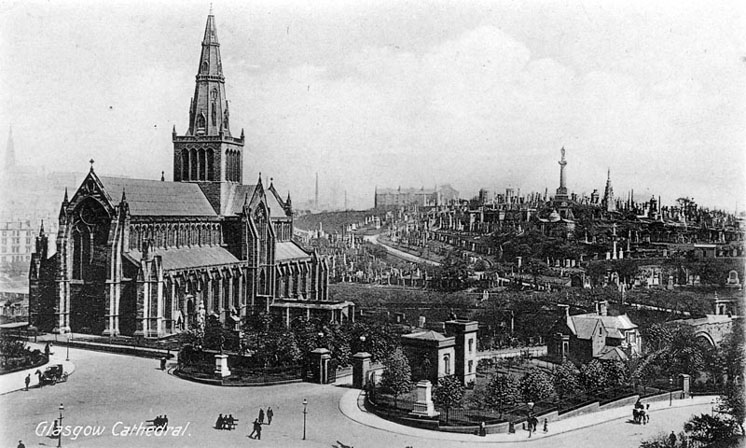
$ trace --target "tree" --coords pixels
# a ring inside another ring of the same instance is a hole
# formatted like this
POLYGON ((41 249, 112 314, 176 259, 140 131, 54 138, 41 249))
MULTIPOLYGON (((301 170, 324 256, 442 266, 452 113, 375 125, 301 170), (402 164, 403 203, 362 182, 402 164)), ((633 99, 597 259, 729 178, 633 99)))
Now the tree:
POLYGON ((386 391, 394 395, 395 405, 399 395, 409 392, 412 388, 411 369, 408 360, 400 348, 396 348, 383 362, 385 369, 381 377, 381 388, 386 391))
POLYGON ((582 366, 581 365, 579 378, 581 384, 586 392, 593 394, 607 387, 608 383, 606 371, 600 361, 593 359, 588 363, 582 366))
POLYGON ((614 387, 629 385, 629 377, 626 366, 620 360, 602 360, 601 363, 605 371, 605 374, 607 387, 614 387))
POLYGON ((725 442, 734 439, 736 435, 736 424, 733 420, 728 418, 724 419, 717 416, 712 416, 708 414, 703 414, 694 417, 684 425, 685 431, 690 434, 692 439, 707 445, 717 442, 725 442))
POLYGON ((517 379, 509 374, 502 374, 496 373, 490 380, 484 392, 484 402, 490 407, 497 410, 502 418, 502 413, 505 406, 509 406, 515 403, 519 397, 519 387, 517 379))
POLYGON ((571 362, 566 360, 553 371, 553 382, 555 390, 559 399, 576 394, 580 388, 580 383, 577 370, 571 362))
POLYGON ((538 368, 532 368, 521 378, 520 385, 520 391, 525 401, 530 402, 536 402, 548 398, 555 393, 554 387, 551 376, 543 370, 538 368))
POLYGON ((459 406, 463 399, 465 392, 465 387, 459 378, 453 374, 442 378, 439 381, 433 392, 433 402, 440 407, 445 408, 446 412, 446 425, 448 422, 449 412, 450 408, 459 406))

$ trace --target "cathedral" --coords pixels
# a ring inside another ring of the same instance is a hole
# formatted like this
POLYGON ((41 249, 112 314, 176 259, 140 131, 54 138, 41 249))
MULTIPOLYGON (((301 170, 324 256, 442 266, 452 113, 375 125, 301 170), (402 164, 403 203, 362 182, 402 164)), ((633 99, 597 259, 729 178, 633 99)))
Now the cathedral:
POLYGON ((243 130, 237 138, 232 132, 214 16, 210 12, 206 25, 187 130, 183 136, 173 130, 173 181, 98 176, 92 162, 89 173, 72 197, 66 192, 60 210, 55 254, 48 254, 48 237, 41 225, 30 267, 30 324, 44 332, 162 337, 189 329, 202 309, 219 319, 226 327, 237 328, 243 315, 265 311, 281 317, 287 326, 296 318, 341 322, 353 318, 354 305, 349 302, 333 302, 328 299, 328 266, 325 259, 293 242, 293 210, 289 193, 284 199, 276 190, 271 180, 266 188, 260 176, 255 185, 244 185, 243 178, 245 136, 243 130))

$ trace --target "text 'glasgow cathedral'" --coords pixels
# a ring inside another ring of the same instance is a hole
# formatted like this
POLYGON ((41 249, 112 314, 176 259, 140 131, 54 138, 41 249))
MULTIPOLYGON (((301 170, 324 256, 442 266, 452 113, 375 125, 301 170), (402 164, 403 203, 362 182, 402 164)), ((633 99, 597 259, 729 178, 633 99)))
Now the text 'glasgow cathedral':
POLYGON ((244 131, 238 139, 231 134, 224 78, 213 14, 208 15, 187 132, 182 136, 173 131, 173 182, 98 176, 92 169, 70 200, 66 191, 60 212, 56 254, 48 255, 48 238, 42 227, 31 262, 30 277, 30 316, 32 325, 43 331, 158 337, 189 329, 201 307, 228 326, 236 326, 243 315, 263 311, 282 316, 286 324, 296 317, 340 321, 353 318, 353 305, 348 302, 329 302, 327 261, 293 243, 293 214, 290 196, 283 200, 271 183, 265 190, 260 176, 256 185, 243 185, 244 131))

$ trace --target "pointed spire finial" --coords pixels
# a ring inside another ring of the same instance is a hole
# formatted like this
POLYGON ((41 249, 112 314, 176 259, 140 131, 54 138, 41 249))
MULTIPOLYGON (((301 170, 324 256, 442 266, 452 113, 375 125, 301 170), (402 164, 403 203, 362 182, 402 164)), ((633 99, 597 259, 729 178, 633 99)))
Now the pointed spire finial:
POLYGON ((63 201, 65 204, 69 202, 68 197, 68 191, 67 187, 65 187, 65 191, 63 201))
POLYGON ((161 181, 164 182, 165 180, 165 173, 163 170, 161 173, 161 181))
POLYGON ((90 172, 94 172, 94 162, 95 162, 93 158, 92 158, 89 160, 90 166, 91 164, 90 168, 90 172))
POLYGON ((122 192, 121 202, 126 202, 126 196, 125 187, 123 187, 122 192))
POLYGON ((273 186, 273 177, 270 177, 270 188, 274 187, 273 186))
POLYGON ((259 173, 258 184, 260 185, 262 184, 261 173, 260 171, 259 173))
POLYGON ((42 236, 43 236, 45 232, 44 231, 44 222, 42 218, 40 226, 40 230, 39 235, 42 236))

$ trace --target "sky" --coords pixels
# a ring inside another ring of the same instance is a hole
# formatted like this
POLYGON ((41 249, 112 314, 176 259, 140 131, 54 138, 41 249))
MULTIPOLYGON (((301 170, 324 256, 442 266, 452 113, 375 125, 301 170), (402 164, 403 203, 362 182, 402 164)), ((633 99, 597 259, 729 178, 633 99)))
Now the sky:
MULTIPOLYGON (((558 187, 560 147, 567 148, 567 188, 579 194, 603 190, 609 169, 615 193, 625 197, 632 188, 638 201, 660 194, 664 205, 686 195, 702 205, 730 210, 746 208, 746 14, 739 2, 535 1, 259 1, 213 1, 234 136, 245 130, 244 180, 249 183, 272 177, 280 192, 290 191, 295 204, 312 199, 317 171, 322 201, 342 205, 346 190, 350 208, 372 207, 375 188, 426 187, 449 183, 468 198, 480 188, 501 192, 507 187, 552 193, 558 187)), ((159 179, 162 171, 172 179, 171 129, 185 133, 209 2, 118 1, 0 1, 0 151, 5 151, 5 132, 12 125, 17 161, 53 170, 86 172, 93 157, 97 174, 159 179)))

